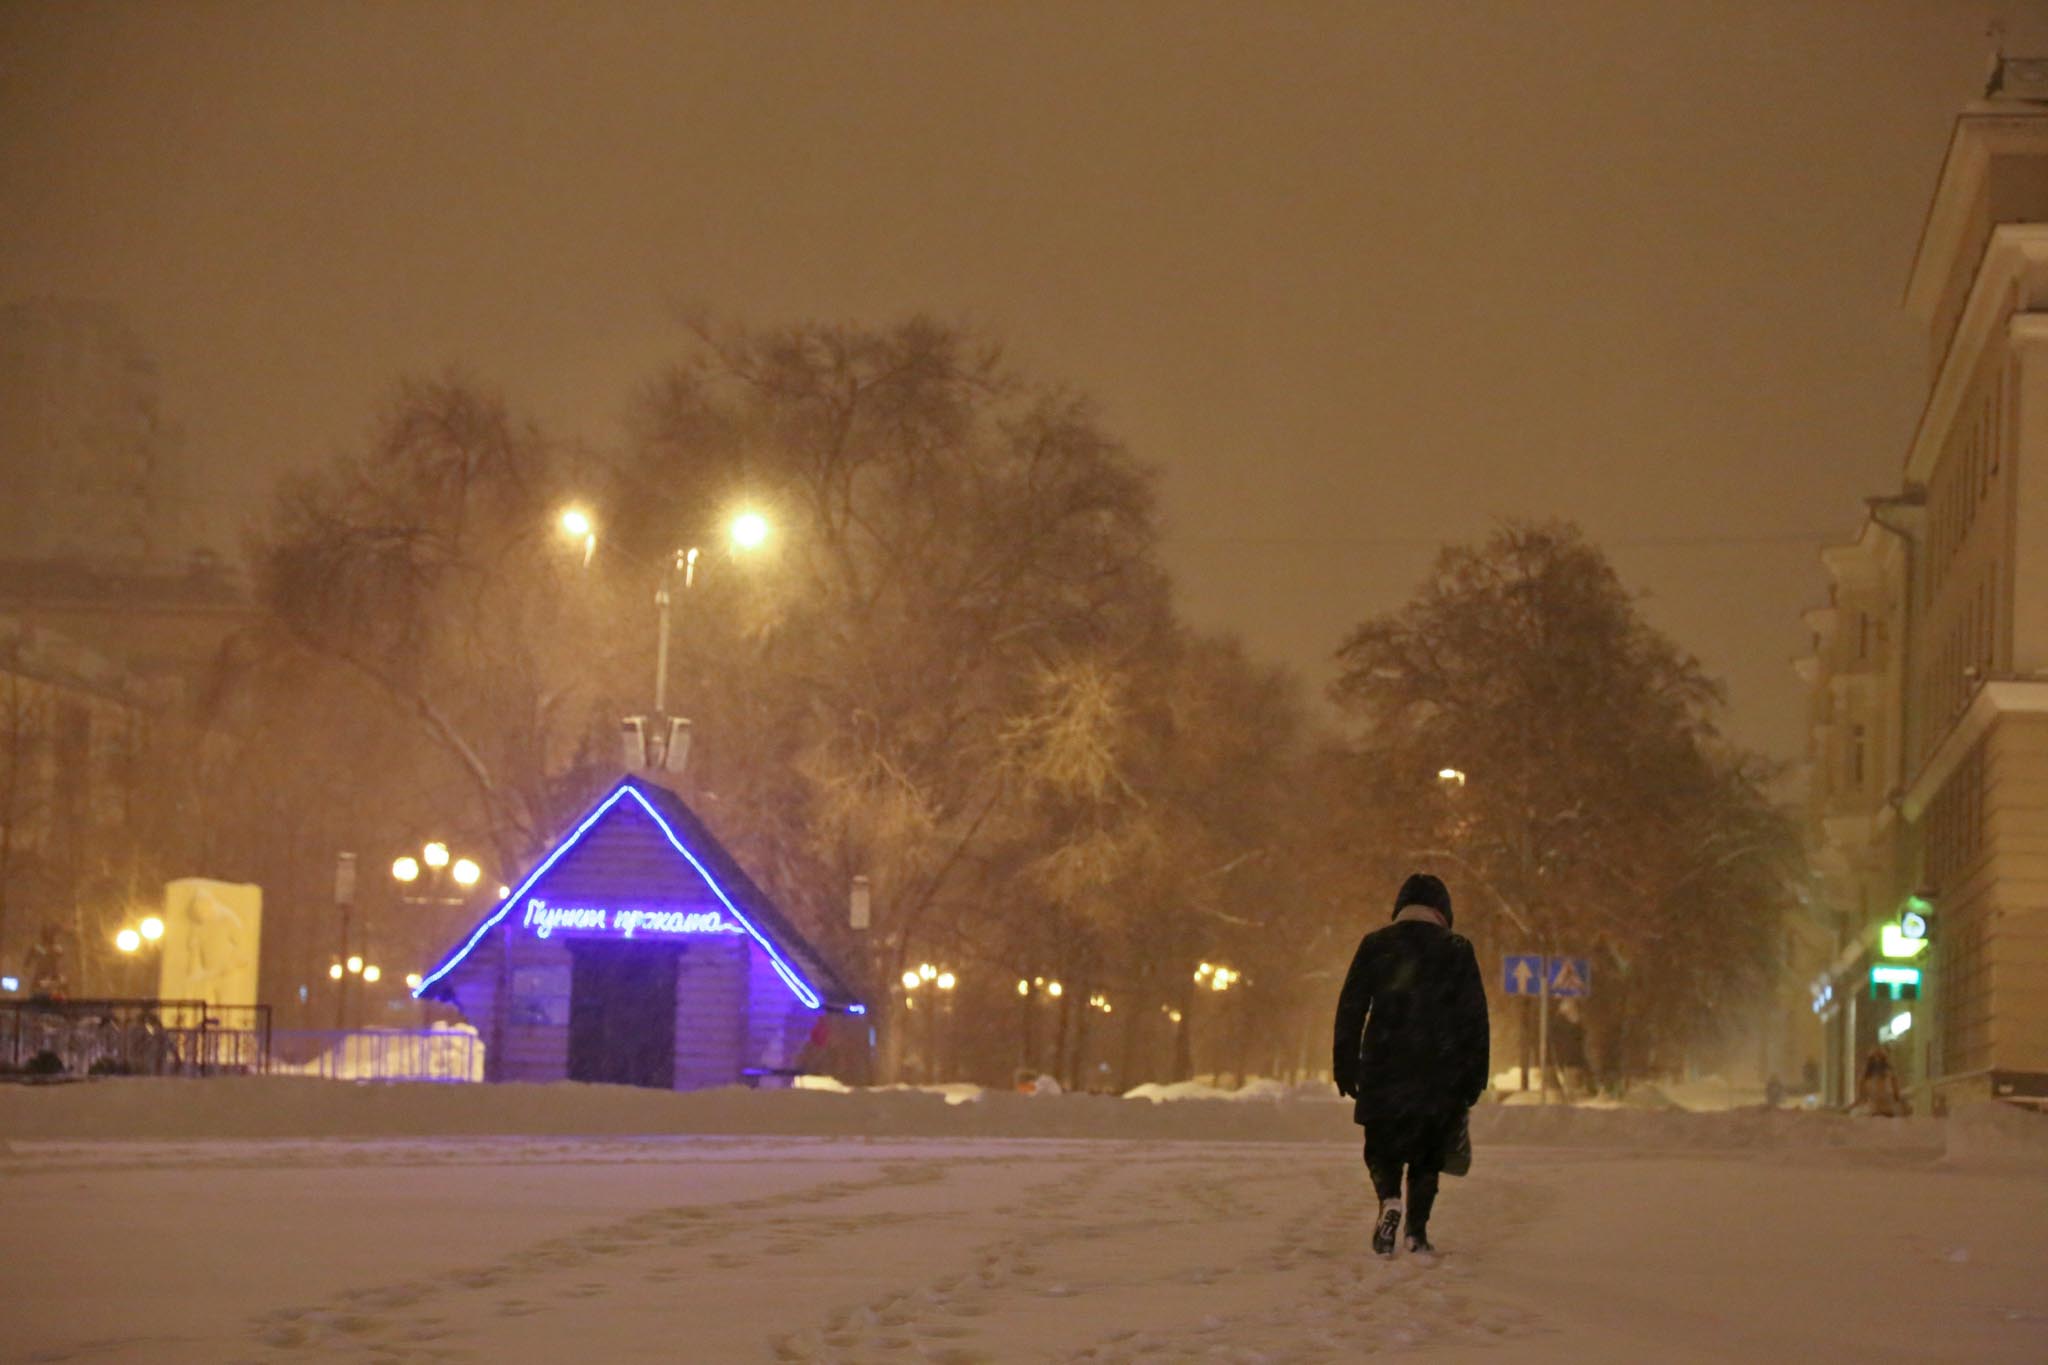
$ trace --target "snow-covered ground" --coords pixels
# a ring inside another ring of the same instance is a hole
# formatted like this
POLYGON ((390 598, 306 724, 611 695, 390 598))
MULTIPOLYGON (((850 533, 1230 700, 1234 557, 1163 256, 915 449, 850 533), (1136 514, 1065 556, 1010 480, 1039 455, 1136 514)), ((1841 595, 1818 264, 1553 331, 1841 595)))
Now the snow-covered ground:
POLYGON ((1487 1361, 2043 1360, 2048 1338, 2048 1119, 1999 1109, 1900 1123, 1801 1113, 1482 1110, 1473 1175, 1447 1184, 1434 1232, 1447 1253, 1436 1265, 1366 1254, 1367 1199, 1347 1106, 1279 1094, 1248 1102, 890 1094, 651 1095, 593 1087, 358 1087, 299 1081, 0 1088, 0 1260, 7 1282, 0 1360, 49 1361, 1346 1361, 1383 1351, 1487 1361))

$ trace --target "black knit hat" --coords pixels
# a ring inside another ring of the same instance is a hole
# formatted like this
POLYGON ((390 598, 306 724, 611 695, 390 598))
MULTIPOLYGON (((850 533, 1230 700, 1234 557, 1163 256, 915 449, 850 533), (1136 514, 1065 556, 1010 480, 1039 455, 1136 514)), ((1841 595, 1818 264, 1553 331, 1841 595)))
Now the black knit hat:
POLYGON ((1442 915, 1447 927, 1452 923, 1452 906, 1450 894, 1442 881, 1434 875, 1418 873, 1409 876, 1402 885, 1395 901, 1394 915, 1398 916, 1403 908, 1413 905, 1423 906, 1435 910, 1442 915))

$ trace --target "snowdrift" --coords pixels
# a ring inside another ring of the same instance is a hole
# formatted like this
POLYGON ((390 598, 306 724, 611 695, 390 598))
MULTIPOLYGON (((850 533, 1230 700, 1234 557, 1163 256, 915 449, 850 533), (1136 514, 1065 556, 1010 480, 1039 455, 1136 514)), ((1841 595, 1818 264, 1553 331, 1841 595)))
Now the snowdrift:
POLYGON ((2001 1169, 2016 1167, 2048 1170, 2048 1115, 2012 1105, 1987 1101, 1964 1106, 1955 1111, 1947 1120, 1946 1154, 1951 1164, 1964 1167, 2001 1169))
MULTIPOLYGON (((1356 1143, 1349 1104, 1319 1090, 1268 1086, 1221 1096, 1203 1087, 1143 1087, 1128 1098, 964 1090, 722 1090, 676 1093, 584 1084, 430 1085, 367 1084, 275 1077, 202 1080, 122 1078, 55 1086, 0 1086, 0 1139, 213 1139, 507 1136, 749 1135, 833 1138, 1005 1138, 1356 1143)), ((1975 1166, 2048 1168, 2048 1117, 1988 1103, 1946 1119, 1881 1120, 1835 1114, 1758 1108, 1707 1112, 1482 1105, 1473 1115, 1474 1146, 1510 1145, 1654 1152, 1789 1152, 1845 1149, 1975 1166)))

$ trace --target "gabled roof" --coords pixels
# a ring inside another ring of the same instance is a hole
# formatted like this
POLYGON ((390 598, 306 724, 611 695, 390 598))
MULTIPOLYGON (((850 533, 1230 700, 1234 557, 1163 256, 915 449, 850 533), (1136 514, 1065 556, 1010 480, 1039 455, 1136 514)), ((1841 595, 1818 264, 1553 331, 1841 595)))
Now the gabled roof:
POLYGON ((866 1012, 832 966, 803 938, 696 815, 675 794, 659 786, 628 776, 578 819, 571 831, 532 867, 503 901, 473 927, 412 992, 415 997, 446 998, 445 979, 524 897, 544 883, 552 869, 594 830, 615 820, 649 818, 675 854, 674 875, 694 886, 706 886, 762 951, 794 996, 807 1007, 866 1012))

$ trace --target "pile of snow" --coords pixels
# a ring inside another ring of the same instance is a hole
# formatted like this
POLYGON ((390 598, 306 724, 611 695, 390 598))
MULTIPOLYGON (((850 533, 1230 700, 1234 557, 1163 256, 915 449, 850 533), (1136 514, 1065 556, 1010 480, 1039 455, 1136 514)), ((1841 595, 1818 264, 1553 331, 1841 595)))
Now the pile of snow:
POLYGON ((1126 1099, 1142 1099, 1156 1103, 1169 1101, 1212 1100, 1228 1102, 1275 1102, 1295 1100, 1342 1102, 1327 1082, 1294 1085, 1271 1079, 1255 1078, 1232 1090, 1216 1085, 1213 1081, 1193 1080, 1171 1083, 1149 1083, 1140 1085, 1125 1093, 1126 1099))
MULTIPOLYGON (((1769 1102, 1764 1086, 1734 1081, 1715 1074, 1689 1079, 1670 1079, 1632 1084, 1621 1097, 1590 1095, 1578 1090, 1553 1094, 1552 1104, 1563 1103, 1598 1108, 1679 1109, 1694 1112, 1714 1112, 1763 1106, 1769 1102)), ((1544 1104, 1540 1088, 1523 1089, 1520 1068, 1510 1068, 1493 1076, 1492 1088, 1500 1103, 1512 1106, 1544 1104)), ((1798 1106, 1806 1097, 1787 1092, 1782 1102, 1798 1106)))
POLYGON ((1799 1109, 1758 1107, 1704 1112, 1557 1105, 1550 1107, 1483 1105, 1472 1112, 1471 1131, 1475 1149, 1490 1144, 1617 1148, 1642 1151, 1704 1151, 1857 1149, 1933 1157, 1945 1149, 1944 1120, 1923 1118, 1881 1119, 1799 1109))
POLYGON ((2048 1169, 2048 1114, 2003 1103, 1986 1101, 1957 1108, 1946 1122, 1946 1155, 1950 1163, 1961 1166, 1998 1168, 2017 1167, 2048 1169))
POLYGON ((278 1030, 272 1041, 271 1074, 307 1076, 338 1080, 402 1080, 453 1082, 481 1082, 484 1078, 484 1049, 478 1030, 470 1025, 437 1022, 425 1030, 362 1029, 341 1033, 278 1030), (311 1055, 295 1061, 294 1054, 304 1054, 306 1044, 311 1046, 311 1055))
MULTIPOLYGON (((1217 1098, 1170 1087, 1126 1098, 1084 1094, 1030 1095, 971 1087, 871 1090, 799 1088, 758 1091, 740 1088, 679 1093, 574 1083, 479 1085, 360 1084, 271 1077, 202 1080, 123 1078, 52 1086, 0 1085, 0 1139, 424 1137, 472 1135, 593 1136, 699 1134, 845 1138, 1019 1138, 1356 1143, 1350 1105, 1325 1088, 1270 1085, 1217 1098)), ((1979 1162, 2042 1150, 2040 1132, 2002 1117, 1971 1116, 1959 1137, 1939 1118, 1886 1120, 1769 1108, 1706 1113, 1488 1104, 1473 1111, 1474 1147, 1499 1144, 1657 1151, 1858 1149, 1933 1159, 1947 1153, 1979 1162)))

